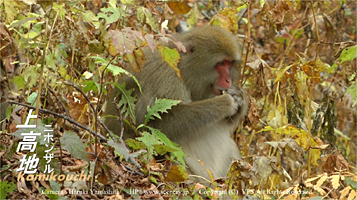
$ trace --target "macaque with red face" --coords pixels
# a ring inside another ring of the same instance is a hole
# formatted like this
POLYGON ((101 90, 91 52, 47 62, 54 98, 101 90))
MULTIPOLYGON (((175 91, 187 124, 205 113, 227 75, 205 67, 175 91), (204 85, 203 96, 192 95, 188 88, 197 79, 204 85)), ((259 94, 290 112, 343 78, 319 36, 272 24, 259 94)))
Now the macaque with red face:
MULTIPOLYGON (((178 67, 181 72, 181 80, 173 69, 163 60, 159 52, 144 48, 146 60, 144 67, 140 73, 134 74, 142 87, 142 94, 138 89, 135 82, 131 79, 127 80, 127 89, 135 88, 134 94, 138 99, 135 112, 138 125, 144 123, 144 117, 147 112, 147 106, 152 106, 157 98, 163 98, 181 100, 181 103, 162 115, 162 119, 156 119, 148 123, 151 126, 157 128, 167 135, 169 139, 181 145, 188 157, 185 160, 190 173, 209 178, 209 174, 206 169, 210 170, 215 178, 226 176, 230 165, 233 160, 241 157, 239 149, 231 137, 232 132, 236 129, 247 111, 248 98, 237 84, 239 78, 240 49, 236 37, 222 28, 213 26, 196 27, 187 33, 177 36, 177 39, 185 45, 187 52, 181 52, 181 58, 178 67), (203 167, 198 160, 202 161, 203 167)), ((117 115, 116 106, 112 103, 114 96, 118 93, 115 89, 107 103, 105 115, 117 115)), ((112 118, 106 118, 105 122, 108 128, 119 134, 120 130, 119 120, 112 118)), ((169 48, 175 48, 174 44, 169 44, 169 48)))

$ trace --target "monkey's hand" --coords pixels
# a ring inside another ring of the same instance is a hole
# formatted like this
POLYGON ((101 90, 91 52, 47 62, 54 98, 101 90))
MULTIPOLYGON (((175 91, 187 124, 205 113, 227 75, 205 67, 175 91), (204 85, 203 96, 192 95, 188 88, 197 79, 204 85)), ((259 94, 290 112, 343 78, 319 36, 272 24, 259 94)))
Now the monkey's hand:
POLYGON ((238 87, 237 86, 233 86, 229 88, 228 88, 226 92, 232 96, 236 103, 238 108, 243 106, 244 102, 244 94, 242 90, 238 87))
POLYGON ((232 95, 227 93, 226 91, 223 91, 223 93, 221 97, 227 100, 224 100, 227 102, 228 100, 228 104, 225 104, 229 106, 228 109, 229 109, 228 112, 225 113, 225 117, 230 117, 234 115, 238 112, 239 106, 237 99, 232 95))
POLYGON ((230 89, 229 87, 225 93, 230 94, 234 101, 235 111, 231 116, 236 115, 234 114, 239 114, 240 116, 245 115, 248 102, 247 104, 247 101, 246 96, 240 87, 236 86, 231 86, 230 89))

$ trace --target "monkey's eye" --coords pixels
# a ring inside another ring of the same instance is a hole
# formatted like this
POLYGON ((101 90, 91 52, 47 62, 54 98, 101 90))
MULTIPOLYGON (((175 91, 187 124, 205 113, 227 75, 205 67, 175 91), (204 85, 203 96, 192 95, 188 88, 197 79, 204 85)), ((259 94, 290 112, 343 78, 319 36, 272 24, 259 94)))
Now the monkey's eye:
POLYGON ((222 61, 217 64, 219 65, 225 65, 224 61, 222 61))

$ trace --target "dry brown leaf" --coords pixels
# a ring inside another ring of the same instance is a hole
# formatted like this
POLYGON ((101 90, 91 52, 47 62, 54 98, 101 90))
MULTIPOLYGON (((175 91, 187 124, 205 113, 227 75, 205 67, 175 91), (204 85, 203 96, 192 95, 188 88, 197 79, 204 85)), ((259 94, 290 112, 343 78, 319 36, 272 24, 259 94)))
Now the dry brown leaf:
POLYGON ((174 13, 168 5, 169 4, 165 4, 164 6, 162 16, 163 14, 164 19, 168 20, 175 19, 176 17, 175 13, 174 13))
POLYGON ((105 173, 101 173, 97 178, 98 181, 103 184, 107 184, 108 182, 108 178, 105 173))
POLYGON ((160 163, 154 163, 152 164, 151 162, 149 166, 151 170, 155 171, 159 171, 163 169, 163 165, 160 163))
POLYGON ((152 52, 156 49, 156 44, 154 39, 154 35, 152 34, 146 34, 144 37, 146 41, 147 45, 148 45, 152 52))
POLYGON ((75 161, 76 165, 70 166, 63 166, 64 171, 77 172, 81 171, 82 169, 88 165, 88 163, 84 162, 81 160, 77 160, 75 161))
POLYGON ((181 182, 187 180, 188 176, 187 172, 185 171, 181 168, 179 166, 173 165, 167 175, 167 176, 166 180, 168 181, 172 181, 181 182))
POLYGON ((40 179, 39 180, 42 186, 49 190, 51 190, 51 188, 47 183, 47 181, 40 179))
POLYGON ((246 64, 247 66, 251 68, 254 73, 255 80, 254 84, 256 89, 254 92, 253 97, 259 99, 264 95, 270 93, 271 89, 270 79, 273 77, 272 71, 268 64, 263 60, 262 59, 258 59, 254 61, 246 64))
POLYGON ((118 194, 116 194, 111 196, 107 199, 110 200, 123 200, 124 199, 122 195, 118 194))
POLYGON ((259 120, 260 118, 257 107, 256 106, 256 102, 254 98, 252 97, 250 97, 249 109, 248 112, 247 116, 248 126, 255 125, 255 124, 259 124, 259 120))
POLYGON ((88 104, 86 100, 83 96, 83 95, 78 92, 75 92, 71 94, 67 97, 69 104, 67 107, 68 110, 72 119, 81 124, 87 124, 88 122, 88 111, 87 113, 88 104))
POLYGON ((112 161, 107 162, 107 164, 111 169, 112 170, 116 173, 119 174, 123 173, 122 168, 120 168, 114 160, 110 160, 112 161))
POLYGON ((196 183, 195 186, 195 190, 206 189, 206 186, 203 185, 199 183, 196 183))
POLYGON ((21 193, 25 193, 23 194, 29 195, 30 193, 28 188, 27 187, 25 180, 26 179, 22 177, 19 179, 21 180, 16 183, 17 188, 17 192, 18 191, 21 193))
POLYGON ((349 168, 349 165, 342 155, 340 154, 338 150, 335 150, 335 151, 328 155, 323 159, 322 169, 327 173, 331 173, 336 171, 337 170, 345 170, 349 168))

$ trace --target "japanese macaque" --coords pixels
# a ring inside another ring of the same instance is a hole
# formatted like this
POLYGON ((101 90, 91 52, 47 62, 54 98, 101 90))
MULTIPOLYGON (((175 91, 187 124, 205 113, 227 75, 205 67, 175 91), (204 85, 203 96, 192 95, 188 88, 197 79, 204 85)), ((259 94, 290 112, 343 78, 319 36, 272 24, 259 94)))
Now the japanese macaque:
MULTIPOLYGON (((173 107, 168 113, 162 114, 162 120, 158 119, 151 121, 149 125, 159 129, 167 135, 169 139, 181 145, 184 151, 188 156, 185 160, 190 173, 209 178, 209 174, 206 169, 210 170, 215 178, 226 176, 232 160, 240 158, 240 151, 231 136, 248 110, 248 97, 237 84, 240 78, 239 67, 241 50, 235 37, 227 31, 219 27, 212 26, 196 27, 187 33, 177 36, 177 40, 181 41, 186 46, 186 53, 181 52, 181 58, 178 67, 181 72, 181 79, 176 73, 161 57, 158 51, 153 52, 148 48, 144 50, 146 61, 144 67, 140 73, 134 74, 142 87, 142 94, 138 89, 135 82, 130 78, 127 82, 127 89, 135 88, 135 95, 138 99, 135 112, 138 125, 144 123, 144 117, 147 112, 147 106, 152 106, 157 98, 163 98, 181 100, 180 104, 173 107), (200 165, 199 159, 204 165, 200 165)), ((116 106, 112 103, 114 96, 119 93, 115 89, 107 103, 105 115, 117 115, 116 106)), ((109 129, 119 134, 120 130, 120 122, 114 118, 106 118, 105 122, 109 129)), ((169 44, 169 48, 175 48, 173 44, 169 44)))

